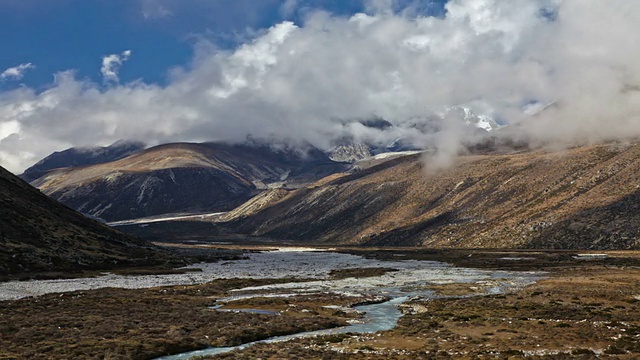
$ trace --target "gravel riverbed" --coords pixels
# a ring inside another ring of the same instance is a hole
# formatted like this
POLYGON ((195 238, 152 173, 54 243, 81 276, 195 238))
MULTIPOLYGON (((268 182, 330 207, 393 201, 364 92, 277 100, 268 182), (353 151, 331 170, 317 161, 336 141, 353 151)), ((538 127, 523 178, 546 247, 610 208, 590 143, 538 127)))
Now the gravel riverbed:
MULTIPOLYGON (((202 271, 179 274, 132 276, 124 276, 107 273, 99 277, 70 279, 48 280, 15 281, 0 283, 0 300, 9 300, 32 296, 39 296, 44 294, 111 287, 120 288, 148 288, 160 286, 201 284, 217 279, 246 278, 262 279, 267 278, 284 278, 317 279, 318 281, 310 283, 300 283, 291 287, 300 289, 313 287, 314 291, 340 289, 347 291, 361 292, 377 288, 402 286, 410 282, 414 283, 417 279, 430 282, 441 283, 487 279, 500 277, 501 272, 481 270, 456 268, 443 263, 417 260, 383 261, 353 255, 323 251, 306 248, 297 248, 261 252, 249 253, 246 259, 195 264, 187 267, 201 269, 202 271), (381 276, 363 279, 352 278, 328 281, 328 275, 331 271, 352 268, 377 268, 396 268, 398 271, 388 273, 381 276)), ((504 277, 513 277, 504 272, 504 277)))

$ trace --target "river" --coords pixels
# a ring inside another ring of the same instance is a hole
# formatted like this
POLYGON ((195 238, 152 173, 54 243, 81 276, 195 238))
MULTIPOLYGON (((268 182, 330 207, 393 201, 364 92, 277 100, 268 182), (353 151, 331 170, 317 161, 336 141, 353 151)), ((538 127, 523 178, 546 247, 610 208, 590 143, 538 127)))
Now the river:
MULTIPOLYGON (((351 278, 336 280, 320 279, 316 281, 293 282, 232 290, 230 296, 219 301, 225 303, 257 296, 290 296, 301 294, 329 292, 342 293, 353 295, 377 295, 387 297, 390 301, 354 307, 365 315, 362 322, 339 328, 314 331, 276 337, 231 347, 211 348, 158 358, 158 360, 175 360, 188 359, 199 356, 219 354, 245 348, 260 343, 282 342, 298 338, 343 333, 371 333, 393 329, 402 315, 398 305, 412 298, 432 298, 436 296, 429 286, 435 284, 468 283, 479 290, 478 294, 494 294, 515 290, 535 281, 540 277, 540 273, 498 271, 458 268, 437 262, 408 260, 404 261, 381 262, 343 254, 303 252, 294 256, 300 263, 289 263, 285 267, 300 266, 302 270, 326 257, 333 257, 334 264, 365 266, 395 267, 398 271, 370 278, 351 278), (338 258, 347 262, 336 261, 338 258), (356 259, 357 264, 352 263, 356 259)), ((282 257, 276 253, 271 253, 274 266, 292 260, 291 256, 282 257)), ((256 264, 238 263, 234 266, 246 265, 252 267, 256 264)))
POLYGON ((218 300, 225 303, 256 296, 290 296, 313 293, 342 293, 354 296, 363 295, 384 297, 391 300, 382 303, 359 306, 354 308, 364 314, 362 322, 339 328, 308 332, 276 337, 234 347, 214 348, 159 358, 163 360, 186 359, 196 356, 217 354, 247 347, 257 343, 284 341, 302 337, 341 333, 369 333, 393 329, 402 315, 397 306, 411 298, 434 298, 434 293, 429 287, 435 284, 467 283, 485 294, 499 293, 520 288, 537 280, 541 274, 533 272, 515 272, 459 268, 441 262, 410 260, 380 261, 353 255, 302 248, 287 248, 276 251, 249 253, 247 259, 195 264, 189 267, 202 269, 202 271, 183 274, 137 276, 122 276, 107 273, 100 277, 56 280, 15 281, 0 283, 0 301, 52 293, 101 288, 105 287, 140 288, 174 285, 199 284, 217 279, 240 278, 297 278, 306 280, 301 281, 232 290, 229 297, 218 300), (333 270, 376 267, 398 269, 379 276, 361 278, 329 279, 329 273, 333 270))

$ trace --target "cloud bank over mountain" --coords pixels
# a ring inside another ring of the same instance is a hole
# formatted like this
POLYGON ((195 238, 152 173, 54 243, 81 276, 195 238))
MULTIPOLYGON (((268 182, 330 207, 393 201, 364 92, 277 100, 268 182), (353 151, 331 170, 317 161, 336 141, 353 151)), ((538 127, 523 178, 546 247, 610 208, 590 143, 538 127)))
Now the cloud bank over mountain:
MULTIPOLYGON (((371 1, 370 12, 343 17, 320 11, 310 12, 303 24, 282 21, 232 51, 225 51, 204 39, 196 44, 191 64, 171 70, 169 83, 163 86, 141 82, 98 84, 76 77, 72 70, 55 74, 53 83, 45 90, 25 87, 0 93, 0 164, 17 173, 54 150, 83 145, 107 145, 119 139, 139 139, 151 144, 172 141, 244 141, 248 136, 280 140, 292 139, 327 148, 333 139, 348 135, 368 141, 385 141, 400 137, 448 149, 461 140, 454 116, 444 116, 437 135, 423 135, 415 125, 452 106, 461 105, 514 126, 513 135, 541 142, 591 141, 640 135, 640 37, 636 36, 640 19, 640 3, 618 0, 603 1, 589 0, 449 0, 445 15, 441 17, 420 16, 415 1, 400 9, 390 1, 371 1), (345 120, 383 117, 395 126, 387 129, 373 129, 345 120), (532 117, 532 110, 554 103, 532 117)), ((125 58, 116 64, 126 68, 125 58)), ((292 1, 285 10, 291 12, 292 1)))

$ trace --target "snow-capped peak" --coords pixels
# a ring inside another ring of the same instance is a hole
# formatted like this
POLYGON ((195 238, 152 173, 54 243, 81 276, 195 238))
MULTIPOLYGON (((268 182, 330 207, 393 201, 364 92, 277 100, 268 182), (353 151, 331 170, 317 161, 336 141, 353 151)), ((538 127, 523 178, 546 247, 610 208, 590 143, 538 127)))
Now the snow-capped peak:
POLYGON ((495 120, 492 116, 488 115, 478 115, 469 108, 461 106, 455 106, 448 109, 445 113, 445 115, 451 112, 457 112, 462 119, 466 125, 473 126, 488 132, 495 130, 501 127, 495 120))

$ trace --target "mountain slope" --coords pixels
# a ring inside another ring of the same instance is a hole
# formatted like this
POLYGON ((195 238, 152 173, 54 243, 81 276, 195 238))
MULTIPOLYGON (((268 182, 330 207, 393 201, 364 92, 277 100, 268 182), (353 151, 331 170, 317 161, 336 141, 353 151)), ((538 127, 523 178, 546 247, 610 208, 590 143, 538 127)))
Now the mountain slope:
POLYGON ((256 194, 262 189, 281 186, 296 187, 343 169, 345 165, 331 161, 322 152, 311 150, 305 154, 286 150, 275 150, 267 146, 251 145, 233 145, 214 143, 195 144, 191 143, 176 143, 157 146, 116 161, 76 168, 66 168, 54 170, 30 183, 46 194, 79 211, 111 221, 129 219, 176 212, 210 212, 231 210, 256 194))
POLYGON ((241 221, 229 224, 239 232, 252 235, 312 242, 372 245, 400 245, 440 247, 480 247, 511 248, 515 247, 621 249, 640 248, 640 146, 636 144, 626 145, 609 144, 570 149, 562 152, 540 151, 501 155, 463 156, 449 169, 431 173, 419 155, 405 156, 332 181, 320 187, 300 189, 277 203, 241 221))
POLYGON ((26 170, 19 176, 28 182, 30 182, 44 175, 48 172, 54 169, 68 167, 76 167, 104 163, 120 159, 145 149, 145 144, 139 142, 123 141, 119 141, 107 147, 79 148, 72 148, 62 151, 53 153, 26 170))
POLYGON ((159 264, 177 260, 172 255, 140 239, 131 237, 90 219, 45 196, 22 180, 0 167, 0 254, 0 274, 9 274, 52 271, 71 271, 87 269, 107 269, 116 267, 159 264))

